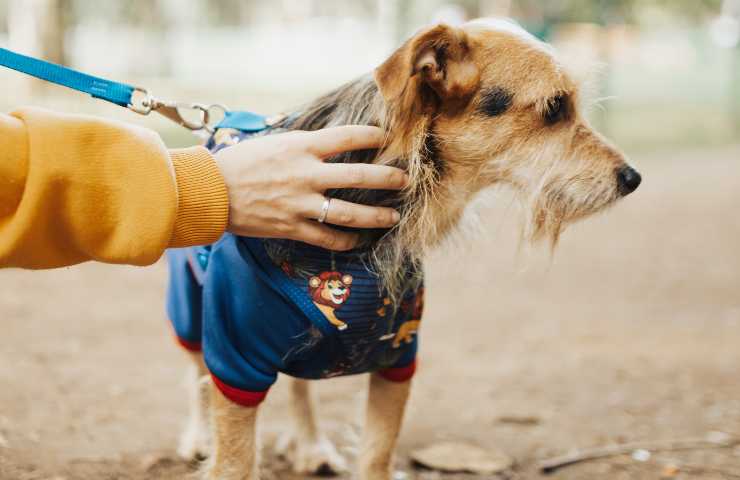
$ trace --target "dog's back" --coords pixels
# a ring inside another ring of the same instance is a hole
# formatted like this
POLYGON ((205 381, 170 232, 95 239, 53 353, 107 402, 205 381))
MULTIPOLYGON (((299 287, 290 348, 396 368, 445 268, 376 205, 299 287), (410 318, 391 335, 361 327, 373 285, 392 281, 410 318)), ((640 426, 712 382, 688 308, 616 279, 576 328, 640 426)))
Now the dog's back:
MULTIPOLYGON (((368 268, 367 247, 344 253, 336 253, 297 242, 248 238, 227 234, 213 246, 171 250, 168 254, 170 275, 167 310, 179 343, 190 351, 203 351, 205 362, 216 383, 227 397, 242 404, 253 405, 260 402, 280 372, 300 378, 315 379, 382 370, 389 378, 406 380, 414 373, 417 345, 416 333, 421 315, 421 297, 420 274, 408 267, 406 289, 395 306, 381 284, 381 279, 368 268)), ((215 135, 207 145, 212 152, 251 137, 235 131, 226 131, 215 135)))

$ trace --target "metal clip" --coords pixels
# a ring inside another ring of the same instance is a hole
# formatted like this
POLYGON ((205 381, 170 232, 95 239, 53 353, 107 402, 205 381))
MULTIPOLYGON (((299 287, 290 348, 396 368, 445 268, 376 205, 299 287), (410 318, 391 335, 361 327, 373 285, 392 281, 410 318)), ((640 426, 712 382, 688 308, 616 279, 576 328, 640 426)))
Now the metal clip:
POLYGON ((199 105, 195 105, 181 104, 173 102, 154 101, 157 102, 153 105, 152 109, 161 115, 188 129, 195 131, 204 129, 209 120, 209 115, 207 110, 199 105), (197 114, 197 118, 186 117, 181 110, 194 110, 197 114))
POLYGON ((131 97, 131 103, 127 107, 133 111, 142 115, 147 115, 151 112, 152 108, 152 104, 153 98, 148 91, 149 90, 139 87, 134 87, 134 91, 131 97), (135 97, 136 93, 140 94, 135 97))
POLYGON ((195 103, 190 104, 158 100, 154 97, 145 89, 136 87, 133 92, 138 92, 144 95, 144 97, 136 100, 132 99, 132 103, 127 107, 135 112, 144 115, 149 115, 153 110, 180 125, 192 131, 199 131, 204 130, 211 134, 215 131, 215 127, 224 117, 228 111, 227 107, 219 104, 213 104, 209 106, 195 103), (194 119, 183 114, 186 109, 197 113, 194 119))

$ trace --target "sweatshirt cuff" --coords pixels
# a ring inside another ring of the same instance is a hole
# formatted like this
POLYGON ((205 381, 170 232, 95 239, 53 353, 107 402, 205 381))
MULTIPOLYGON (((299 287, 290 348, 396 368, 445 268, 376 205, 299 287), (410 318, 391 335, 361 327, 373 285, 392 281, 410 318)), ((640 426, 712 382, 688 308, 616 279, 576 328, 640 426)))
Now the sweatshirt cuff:
POLYGON ((206 148, 198 146, 184 149, 173 149, 169 151, 174 169, 177 187, 178 202, 175 223, 168 247, 184 247, 214 243, 225 231, 228 221, 229 207, 228 192, 222 175, 214 159, 206 148))

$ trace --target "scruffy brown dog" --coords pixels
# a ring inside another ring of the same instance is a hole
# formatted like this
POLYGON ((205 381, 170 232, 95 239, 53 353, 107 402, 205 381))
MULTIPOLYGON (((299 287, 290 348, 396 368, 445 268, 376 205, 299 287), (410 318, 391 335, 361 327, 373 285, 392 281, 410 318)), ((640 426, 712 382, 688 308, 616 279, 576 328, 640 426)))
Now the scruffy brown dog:
MULTIPOLYGON (((320 99, 282 125, 286 129, 311 130, 334 125, 357 124, 379 125, 389 134, 382 152, 348 153, 335 161, 370 162, 400 166, 410 173, 410 185, 400 196, 378 197, 376 193, 353 191, 328 192, 328 196, 360 202, 393 205, 402 211, 402 221, 392 232, 368 232, 363 240, 372 250, 372 264, 390 295, 385 304, 399 303, 408 262, 416 263, 459 225, 464 210, 478 193, 491 186, 505 184, 515 189, 526 208, 525 237, 530 240, 548 239, 554 246, 565 224, 602 210, 639 187, 641 176, 626 163, 624 155, 588 126, 579 109, 579 88, 556 59, 552 49, 506 20, 477 20, 458 28, 442 25, 423 30, 410 39, 370 76, 357 80, 320 99)), ((201 382, 211 393, 202 397, 197 382, 193 381, 191 421, 182 440, 181 453, 186 457, 206 448, 205 406, 211 411, 212 449, 206 475, 210 479, 231 480, 258 479, 257 410, 234 403, 208 381, 201 382)), ((372 373, 358 475, 361 480, 390 480, 392 460, 411 382, 394 382, 372 373)), ((293 381, 291 408, 295 423, 293 462, 296 472, 310 473, 328 469, 341 472, 347 465, 318 428, 307 381, 293 381)), ((201 355, 193 354, 198 376, 207 374, 201 355)), ((277 243, 269 255, 278 263, 285 247, 277 243)), ((402 336, 408 342, 411 329, 402 336)))

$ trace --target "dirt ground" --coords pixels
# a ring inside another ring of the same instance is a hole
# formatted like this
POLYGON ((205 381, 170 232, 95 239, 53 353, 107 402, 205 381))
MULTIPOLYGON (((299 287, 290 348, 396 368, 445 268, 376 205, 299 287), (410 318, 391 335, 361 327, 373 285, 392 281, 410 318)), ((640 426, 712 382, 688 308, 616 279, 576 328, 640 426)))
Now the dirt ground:
MULTIPOLYGON (((518 253, 515 230, 518 216, 505 195, 482 214, 484 233, 474 241, 447 248, 428 263, 428 305, 422 335, 421 365, 399 447, 398 468, 410 479, 469 478, 418 470, 409 463, 409 451, 442 439, 466 441, 513 455, 518 465, 509 477, 539 479, 536 460, 586 447, 619 442, 677 440, 700 437, 716 431, 740 434, 740 148, 635 158, 646 179, 638 192, 609 212, 569 229, 552 261, 542 252, 518 253), (533 417, 523 423, 502 421, 511 417, 533 417)), ((0 271, 0 480, 180 479, 194 471, 174 456, 174 446, 186 412, 181 378, 186 360, 172 341, 163 310, 165 267, 163 262, 147 269, 90 265, 49 272, 0 271)), ((657 453, 644 463, 626 456, 569 466, 549 479, 658 479, 666 463, 685 466, 676 478, 740 478, 740 447, 657 453)), ((349 458, 355 450, 365 377, 322 381, 318 387, 322 422, 349 458)), ((271 439, 287 426, 285 385, 278 384, 268 399, 263 417, 267 479, 293 479, 286 464, 271 454, 271 439)))

